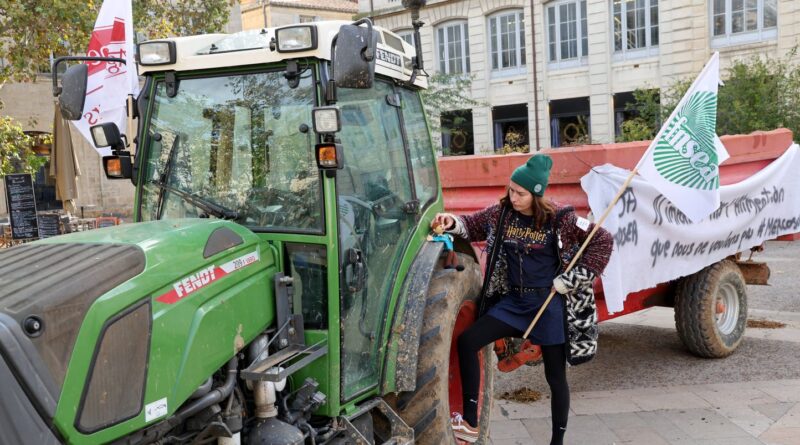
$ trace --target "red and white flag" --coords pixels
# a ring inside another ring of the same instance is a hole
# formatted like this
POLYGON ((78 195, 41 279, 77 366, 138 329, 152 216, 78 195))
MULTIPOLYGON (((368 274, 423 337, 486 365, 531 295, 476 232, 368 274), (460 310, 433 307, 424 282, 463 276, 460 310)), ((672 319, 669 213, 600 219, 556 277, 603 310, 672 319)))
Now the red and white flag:
MULTIPOLYGON (((73 122, 76 127, 89 142, 93 146, 90 127, 107 122, 112 122, 117 125, 121 133, 125 133, 127 120, 126 107, 127 98, 129 94, 136 96, 139 91, 138 75, 134 58, 134 48, 131 0, 105 0, 100 9, 87 51, 87 57, 113 57, 125 59, 128 63, 106 62, 89 62, 86 96, 82 119, 73 122)), ((97 149, 101 155, 109 155, 111 150, 107 147, 97 149)), ((132 141, 133 135, 127 135, 128 139, 132 141)))

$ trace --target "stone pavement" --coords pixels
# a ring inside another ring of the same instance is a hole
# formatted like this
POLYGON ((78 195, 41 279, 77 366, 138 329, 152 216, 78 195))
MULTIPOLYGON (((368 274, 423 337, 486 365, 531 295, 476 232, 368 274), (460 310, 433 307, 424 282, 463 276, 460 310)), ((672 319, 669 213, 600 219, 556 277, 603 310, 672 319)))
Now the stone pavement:
MULTIPOLYGON (((800 379, 777 380, 661 387, 635 389, 579 392, 572 394, 570 418, 565 443, 569 445, 758 445, 800 445, 800 379)), ((551 428, 548 396, 541 400, 527 404, 495 399, 490 437, 492 445, 548 445, 551 428)), ((750 318, 763 318, 786 323, 786 328, 776 330, 748 329, 745 336, 795 342, 800 342, 800 314, 750 310, 750 318)), ((653 308, 619 319, 619 323, 674 327, 671 308, 653 308)))

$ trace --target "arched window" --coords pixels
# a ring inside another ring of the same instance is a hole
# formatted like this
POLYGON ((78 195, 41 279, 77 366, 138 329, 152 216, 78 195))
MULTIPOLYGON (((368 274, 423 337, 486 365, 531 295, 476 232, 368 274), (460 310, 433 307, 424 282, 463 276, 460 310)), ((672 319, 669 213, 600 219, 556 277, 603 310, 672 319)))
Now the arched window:
POLYGON ((517 71, 526 65, 524 18, 522 10, 513 10, 499 13, 489 18, 489 30, 491 67, 493 71, 502 71, 506 70, 517 71))
POLYGON ((567 0, 548 3, 546 10, 548 53, 548 61, 552 64, 557 64, 568 61, 581 63, 588 54, 588 36, 587 23, 586 0, 567 0))
POLYGON ((469 43, 469 37, 467 27, 467 23, 464 21, 453 22, 451 21, 437 27, 436 32, 437 56, 439 64, 439 71, 444 73, 453 74, 470 73, 469 43))

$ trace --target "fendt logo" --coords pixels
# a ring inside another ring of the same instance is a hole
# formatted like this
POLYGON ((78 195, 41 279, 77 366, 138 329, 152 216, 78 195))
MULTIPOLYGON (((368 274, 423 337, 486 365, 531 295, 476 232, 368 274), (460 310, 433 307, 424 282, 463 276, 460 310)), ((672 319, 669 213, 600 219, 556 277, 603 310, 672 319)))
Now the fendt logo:
POLYGON ((718 160, 714 139, 715 135, 717 94, 710 92, 698 92, 693 94, 675 116, 659 139, 654 150, 653 158, 656 169, 666 179, 676 184, 700 190, 713 190, 719 187, 718 160))
POLYGON ((181 298, 190 293, 216 280, 216 276, 215 272, 216 266, 212 266, 195 274, 189 276, 178 282, 173 285, 175 291, 179 298, 181 298))
POLYGON ((156 298, 156 301, 167 304, 173 304, 187 297, 193 293, 230 274, 254 263, 259 260, 259 256, 258 251, 254 251, 219 266, 212 265, 193 274, 189 275, 174 283, 171 290, 156 298))

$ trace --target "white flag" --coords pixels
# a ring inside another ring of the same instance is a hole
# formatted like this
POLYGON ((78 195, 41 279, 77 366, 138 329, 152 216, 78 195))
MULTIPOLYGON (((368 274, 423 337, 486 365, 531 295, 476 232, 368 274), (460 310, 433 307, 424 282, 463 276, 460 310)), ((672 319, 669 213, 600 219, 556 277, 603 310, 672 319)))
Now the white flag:
MULTIPOLYGON (((125 59, 127 64, 111 62, 88 62, 88 78, 85 103, 81 120, 73 122, 76 127, 89 142, 93 146, 89 127, 107 122, 114 122, 122 133, 126 133, 126 101, 129 94, 136 96, 139 90, 138 78, 134 55, 134 50, 131 0, 105 0, 100 9, 87 51, 87 57, 113 57, 125 59)), ((110 149, 107 147, 98 149, 101 155, 110 155, 110 149)), ((132 141, 133 135, 127 135, 128 139, 132 141)))
POLYGON ((695 80, 658 133, 640 162, 638 168, 639 173, 693 222, 700 221, 719 207, 719 164, 728 158, 728 154, 715 132, 719 78, 719 53, 715 53, 695 80))

